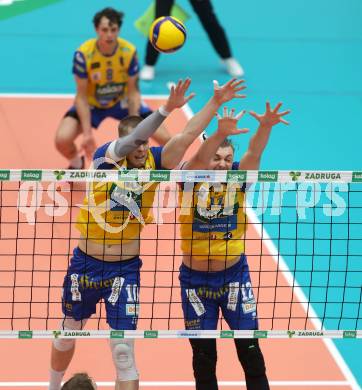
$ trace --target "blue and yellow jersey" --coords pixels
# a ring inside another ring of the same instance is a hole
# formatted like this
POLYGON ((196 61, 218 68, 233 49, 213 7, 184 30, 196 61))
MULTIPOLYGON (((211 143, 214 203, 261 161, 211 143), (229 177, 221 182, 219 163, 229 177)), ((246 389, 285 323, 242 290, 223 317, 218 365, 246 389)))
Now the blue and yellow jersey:
POLYGON ((97 39, 91 39, 82 44, 74 54, 73 65, 73 73, 79 77, 84 79, 88 79, 88 103, 92 106, 100 108, 109 108, 125 97, 127 90, 127 83, 130 76, 136 75, 139 71, 139 65, 135 46, 122 38, 118 38, 118 45, 113 55, 107 56, 103 55, 96 46, 97 39))
MULTIPOLYGON (((78 216, 76 226, 83 237, 98 243, 112 245, 130 242, 135 239, 139 239, 142 228, 146 224, 153 221, 152 210, 155 193, 158 183, 140 183, 136 181, 125 182, 120 181, 115 183, 97 182, 89 183, 89 188, 78 216)), ((148 156, 145 165, 145 169, 161 169, 161 157, 162 147, 151 147, 148 152, 148 156)), ((118 162, 118 168, 112 164, 104 163, 98 166, 97 169, 127 169, 127 162, 125 157, 122 161, 118 162)), ((94 157, 95 160, 104 157, 109 144, 108 143, 97 150, 94 157)))
MULTIPOLYGON (((182 252, 197 260, 217 260, 224 261, 231 260, 245 252, 244 238, 247 226, 247 218, 244 211, 245 189, 245 184, 239 183, 183 183, 179 194, 180 210, 180 215, 179 219, 180 223, 181 245, 182 252)), ((233 163, 233 169, 238 169, 238 163, 233 163)))

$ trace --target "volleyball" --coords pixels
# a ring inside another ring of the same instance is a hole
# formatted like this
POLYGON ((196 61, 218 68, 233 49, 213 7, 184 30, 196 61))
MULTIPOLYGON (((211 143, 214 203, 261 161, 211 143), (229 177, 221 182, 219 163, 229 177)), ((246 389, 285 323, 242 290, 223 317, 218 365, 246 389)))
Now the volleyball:
POLYGON ((154 21, 151 26, 149 34, 149 39, 154 48, 160 52, 165 53, 171 53, 176 51, 180 49, 184 44, 186 40, 186 30, 184 25, 181 21, 174 17, 170 16, 162 16, 154 21))

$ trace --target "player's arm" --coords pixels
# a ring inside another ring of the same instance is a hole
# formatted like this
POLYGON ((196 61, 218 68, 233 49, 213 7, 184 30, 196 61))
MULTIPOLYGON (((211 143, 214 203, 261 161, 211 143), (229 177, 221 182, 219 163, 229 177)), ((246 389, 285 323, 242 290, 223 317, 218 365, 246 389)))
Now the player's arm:
POLYGON ((282 112, 278 112, 282 104, 283 103, 278 103, 274 109, 270 109, 270 103, 266 102, 266 110, 264 114, 257 114, 251 110, 250 114, 259 122, 259 126, 255 134, 251 137, 247 151, 242 157, 239 163, 239 169, 244 170, 258 170, 260 166, 261 156, 268 142, 272 128, 279 123, 290 124, 282 117, 290 113, 290 109, 282 112))
POLYGON ((139 115, 141 104, 141 97, 139 87, 139 65, 137 53, 135 50, 127 71, 128 75, 127 90, 128 110, 130 116, 135 115, 139 115))
POLYGON ((139 113, 141 105, 141 97, 138 84, 139 80, 138 73, 136 75, 129 77, 128 82, 128 108, 129 114, 130 116, 135 115, 139 115, 139 113))
POLYGON ((162 153, 162 166, 168 169, 173 169, 179 164, 185 153, 188 148, 194 141, 205 129, 210 122, 217 111, 222 104, 234 98, 242 98, 246 97, 237 93, 246 88, 243 84, 244 80, 237 81, 236 79, 232 79, 223 86, 218 85, 217 81, 214 81, 214 95, 207 103, 187 124, 182 133, 176 135, 164 146, 162 153))
POLYGON ((133 131, 129 134, 127 136, 121 137, 111 143, 106 152, 106 156, 116 161, 118 161, 137 148, 141 144, 147 141, 154 133, 167 117, 174 109, 182 107, 185 104, 195 95, 191 93, 187 98, 185 95, 192 80, 188 79, 184 81, 180 80, 176 86, 171 88, 170 94, 165 105, 161 107, 137 125, 133 131))
POLYGON ((237 121, 244 115, 245 111, 242 111, 235 116, 234 114, 235 110, 231 109, 229 113, 226 107, 224 108, 224 112, 222 117, 218 115, 218 126, 216 132, 206 139, 202 144, 195 155, 187 162, 183 165, 182 169, 195 170, 204 169, 208 169, 210 163, 223 141, 229 136, 236 135, 248 132, 248 129, 237 129, 237 121))
POLYGON ((90 108, 88 102, 88 76, 85 57, 81 51, 76 51, 73 60, 73 73, 75 78, 76 86, 75 107, 79 118, 80 124, 83 134, 82 148, 83 148, 86 154, 87 158, 91 159, 96 147, 96 144, 92 132, 90 108))

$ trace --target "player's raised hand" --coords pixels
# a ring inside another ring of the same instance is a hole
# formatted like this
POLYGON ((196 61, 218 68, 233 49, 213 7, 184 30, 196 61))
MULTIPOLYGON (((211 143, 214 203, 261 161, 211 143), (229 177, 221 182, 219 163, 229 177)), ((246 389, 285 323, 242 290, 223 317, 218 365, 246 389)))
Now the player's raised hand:
POLYGON ((220 105, 233 99, 234 98, 244 98, 247 96, 238 93, 246 88, 246 86, 242 84, 246 81, 242 80, 238 80, 234 78, 223 85, 221 87, 216 79, 213 81, 214 87, 214 98, 216 102, 220 105))
POLYGON ((241 129, 237 129, 237 122, 242 118, 245 113, 244 110, 239 113, 235 116, 235 109, 232 108, 229 112, 227 108, 228 107, 224 107, 223 112, 223 116, 220 116, 217 112, 216 115, 218 119, 218 124, 217 133, 223 137, 223 138, 227 138, 229 136, 236 135, 249 132, 249 130, 245 128, 241 129))
POLYGON ((191 83, 191 79, 187 78, 184 82, 183 80, 179 80, 177 84, 171 86, 169 97, 164 107, 166 111, 170 112, 175 109, 181 107, 192 99, 195 95, 195 93, 192 93, 187 96, 185 96, 186 93, 191 83))
POLYGON ((283 119, 284 116, 289 114, 292 110, 281 111, 283 112, 278 112, 280 108, 283 104, 280 102, 276 105, 274 109, 271 109, 270 104, 268 101, 266 104, 266 110, 264 114, 258 114, 252 111, 248 113, 255 118, 260 124, 261 126, 270 127, 271 127, 279 123, 283 123, 284 124, 289 125, 289 122, 283 119))

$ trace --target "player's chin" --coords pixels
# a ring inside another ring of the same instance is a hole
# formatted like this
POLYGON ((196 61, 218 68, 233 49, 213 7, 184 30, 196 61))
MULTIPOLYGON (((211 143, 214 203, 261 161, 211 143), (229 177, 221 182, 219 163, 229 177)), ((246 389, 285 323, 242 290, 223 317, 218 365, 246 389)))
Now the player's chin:
POLYGON ((143 168, 145 164, 145 159, 135 159, 133 162, 133 166, 137 169, 143 168))

